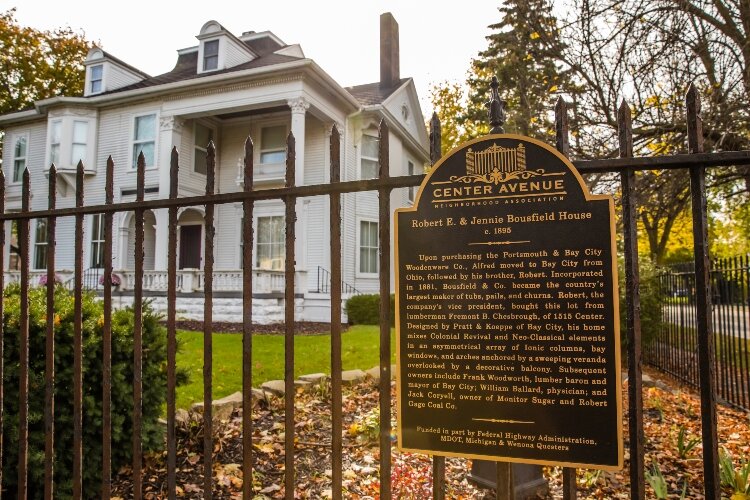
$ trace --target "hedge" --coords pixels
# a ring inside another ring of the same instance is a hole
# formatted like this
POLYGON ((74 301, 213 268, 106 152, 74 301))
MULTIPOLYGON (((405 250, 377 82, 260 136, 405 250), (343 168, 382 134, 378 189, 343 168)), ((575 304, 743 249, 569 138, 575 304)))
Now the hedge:
MULTIPOLYGON (((349 324, 360 324, 375 325, 379 324, 380 294, 363 294, 361 295, 356 295, 347 300, 345 308, 347 315, 349 324)), ((391 326, 395 326, 395 294, 390 294, 390 322, 391 326)))
MULTIPOLYGON (((92 294, 85 294, 82 301, 83 397, 83 476, 84 498, 98 498, 101 486, 102 452, 102 363, 103 303, 92 294)), ((72 495, 73 449, 73 357, 74 303, 73 293, 58 285, 55 290, 55 462, 54 466, 56 498, 64 498, 72 495)), ((46 288, 38 287, 29 291, 30 326, 29 339, 29 498, 42 498, 44 479, 44 440, 46 301, 46 288)), ((112 311, 112 471, 132 462, 133 356, 134 312, 132 308, 112 311)), ((10 497, 16 495, 17 482, 20 288, 16 285, 4 289, 4 372, 3 471, 3 492, 10 497)), ((164 430, 158 423, 166 400, 166 330, 159 322, 159 318, 146 303, 143 308, 143 401, 142 439, 144 451, 158 451, 164 447, 164 430)), ((177 383, 182 384, 187 378, 185 371, 179 371, 177 383)))

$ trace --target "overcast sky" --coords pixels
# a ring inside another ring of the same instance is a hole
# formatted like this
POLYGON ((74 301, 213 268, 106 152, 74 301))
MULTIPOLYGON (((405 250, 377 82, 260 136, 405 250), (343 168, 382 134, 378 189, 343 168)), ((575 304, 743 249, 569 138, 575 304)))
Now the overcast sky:
POLYGON ((271 31, 288 44, 300 43, 306 56, 313 59, 342 86, 376 82, 379 78, 379 14, 390 11, 399 23, 401 61, 401 75, 414 77, 425 116, 429 116, 428 90, 431 84, 446 80, 463 81, 471 58, 486 46, 487 26, 500 20, 497 8, 500 0, 472 0, 468 2, 437 0, 426 2, 411 0, 281 0, 236 2, 184 0, 180 2, 132 0, 107 2, 88 0, 0 0, 0 11, 16 7, 16 17, 20 24, 40 29, 51 29, 62 26, 83 30, 88 39, 101 43, 104 50, 153 76, 171 70, 176 60, 176 49, 197 45, 196 35, 207 20, 216 20, 237 36, 245 31, 271 31))

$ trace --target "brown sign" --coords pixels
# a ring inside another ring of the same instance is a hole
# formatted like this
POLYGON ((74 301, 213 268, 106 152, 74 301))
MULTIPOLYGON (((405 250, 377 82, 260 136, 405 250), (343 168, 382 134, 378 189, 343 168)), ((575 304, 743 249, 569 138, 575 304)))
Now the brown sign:
POLYGON ((445 455, 545 464, 619 469, 623 460, 618 307, 613 200, 607 196, 591 195, 573 165, 553 148, 530 138, 512 135, 492 135, 463 144, 437 163, 421 186, 414 208, 398 210, 395 217, 398 363, 398 438, 401 449, 445 455))

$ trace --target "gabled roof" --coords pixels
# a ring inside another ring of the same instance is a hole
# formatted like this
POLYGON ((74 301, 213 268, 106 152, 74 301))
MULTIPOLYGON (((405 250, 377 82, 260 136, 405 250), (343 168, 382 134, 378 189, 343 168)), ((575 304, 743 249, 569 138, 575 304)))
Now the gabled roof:
POLYGON ((87 57, 87 63, 92 52, 99 51, 102 53, 104 59, 110 60, 134 73, 138 74, 144 78, 150 78, 150 75, 139 69, 127 63, 116 57, 110 53, 98 47, 92 48, 87 57))
POLYGON ((379 82, 354 86, 344 88, 352 95, 364 106, 376 105, 381 104, 406 82, 411 78, 402 78, 396 82, 392 87, 382 87, 379 82))

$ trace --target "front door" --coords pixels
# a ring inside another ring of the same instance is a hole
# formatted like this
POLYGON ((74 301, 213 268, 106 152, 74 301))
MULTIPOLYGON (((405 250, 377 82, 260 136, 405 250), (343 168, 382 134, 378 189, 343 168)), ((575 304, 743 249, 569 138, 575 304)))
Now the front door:
POLYGON ((200 257, 202 225, 182 225, 180 228, 180 244, 179 269, 200 268, 201 256, 200 257))

